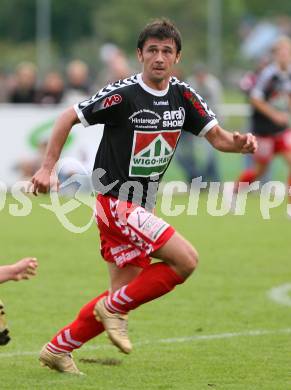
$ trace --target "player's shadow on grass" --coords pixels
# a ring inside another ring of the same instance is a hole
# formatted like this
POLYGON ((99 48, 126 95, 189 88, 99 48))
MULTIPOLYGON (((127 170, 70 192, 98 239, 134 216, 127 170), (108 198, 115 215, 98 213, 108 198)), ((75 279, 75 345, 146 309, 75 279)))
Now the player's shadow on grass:
POLYGON ((96 364, 110 366, 118 366, 122 364, 122 361, 117 359, 109 358, 102 359, 84 358, 80 358, 79 361, 83 363, 90 364, 96 364))

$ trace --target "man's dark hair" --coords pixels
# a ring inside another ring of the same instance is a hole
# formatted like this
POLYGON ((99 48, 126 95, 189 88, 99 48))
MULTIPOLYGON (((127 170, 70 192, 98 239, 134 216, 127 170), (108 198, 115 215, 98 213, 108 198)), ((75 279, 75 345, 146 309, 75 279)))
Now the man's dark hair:
POLYGON ((170 20, 163 18, 154 20, 146 25, 144 29, 140 34, 138 39, 137 46, 138 49, 142 50, 145 43, 149 38, 155 38, 160 40, 169 39, 173 39, 176 45, 177 53, 179 53, 182 47, 181 42, 181 35, 179 31, 176 27, 170 20))

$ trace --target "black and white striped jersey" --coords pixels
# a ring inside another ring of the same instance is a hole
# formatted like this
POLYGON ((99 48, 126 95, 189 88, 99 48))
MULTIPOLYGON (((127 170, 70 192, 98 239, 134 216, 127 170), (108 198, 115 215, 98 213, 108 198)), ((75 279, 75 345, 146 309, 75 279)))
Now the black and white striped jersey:
POLYGON ((115 196, 120 199, 132 201, 150 209, 154 207, 157 186, 168 166, 175 151, 182 130, 187 131, 199 136, 203 136, 218 123, 215 115, 200 96, 187 84, 172 77, 166 89, 161 91, 150 88, 143 82, 141 73, 108 85, 88 100, 81 102, 74 107, 79 118, 83 125, 104 124, 104 133, 96 156, 93 177, 94 185, 97 191, 115 196))
MULTIPOLYGON (((291 67, 287 70, 283 72, 276 63, 272 63, 263 70, 258 77, 255 85, 249 96, 260 99, 266 102, 277 110, 284 112, 288 112, 290 110, 291 94, 291 67)), ((278 133, 286 128, 286 126, 281 126, 276 124, 268 117, 253 107, 252 120, 252 132, 257 135, 262 136, 269 136, 278 133)))

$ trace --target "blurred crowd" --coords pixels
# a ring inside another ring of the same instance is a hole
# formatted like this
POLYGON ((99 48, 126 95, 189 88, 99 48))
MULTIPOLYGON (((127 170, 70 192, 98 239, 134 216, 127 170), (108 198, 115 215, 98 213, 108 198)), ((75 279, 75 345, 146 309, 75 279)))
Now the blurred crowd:
POLYGON ((47 104, 57 104, 65 101, 71 93, 80 95, 89 95, 89 71, 87 65, 83 62, 79 60, 74 60, 68 64, 64 76, 58 70, 52 70, 46 73, 41 81, 38 80, 38 71, 36 65, 30 62, 23 62, 17 65, 14 73, 8 75, 0 74, 1 93, 0 98, 0 102, 26 104, 26 103, 47 104))
POLYGON ((123 52, 116 46, 112 44, 105 44, 99 53, 103 63, 103 67, 98 73, 98 78, 90 70, 86 63, 79 59, 75 59, 68 63, 63 73, 55 69, 49 70, 40 80, 37 67, 33 62, 23 62, 18 64, 13 73, 8 74, 0 70, 0 103, 39 104, 43 105, 50 104, 57 104, 61 103, 69 105, 78 102, 87 98, 96 92, 96 90, 109 82, 124 78, 130 75, 132 71, 127 58, 123 52))

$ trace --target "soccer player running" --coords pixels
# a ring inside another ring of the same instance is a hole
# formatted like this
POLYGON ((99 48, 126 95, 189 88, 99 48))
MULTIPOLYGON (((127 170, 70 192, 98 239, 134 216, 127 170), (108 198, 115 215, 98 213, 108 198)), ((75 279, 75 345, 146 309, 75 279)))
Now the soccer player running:
POLYGON ((253 166, 243 171, 236 184, 236 192, 238 191, 239 183, 251 183, 260 178, 266 171, 275 154, 281 154, 284 158, 288 166, 288 180, 287 189, 289 194, 288 201, 291 204, 291 118, 290 114, 291 108, 291 40, 287 37, 280 37, 277 41, 273 49, 274 61, 262 70, 250 94, 250 100, 252 107, 252 133, 257 136, 258 145, 258 149, 253 156, 253 166))
POLYGON ((73 125, 80 122, 85 126, 104 124, 104 133, 96 156, 93 179, 97 191, 96 218, 101 240, 101 254, 108 263, 110 279, 110 289, 104 292, 83 307, 74 321, 62 329, 41 349, 40 360, 42 364, 62 372, 80 373, 73 361, 71 352, 105 330, 113 343, 124 353, 130 353, 132 349, 127 330, 127 316, 130 311, 169 292, 188 278, 197 267, 198 257, 196 249, 171 226, 153 214, 157 184, 162 177, 174 153, 181 131, 187 131, 206 138, 216 149, 227 152, 252 153, 257 149, 254 135, 227 132, 219 126, 214 114, 200 96, 188 85, 171 76, 174 65, 179 62, 181 54, 181 37, 176 27, 169 20, 159 19, 147 25, 140 34, 137 45, 137 55, 142 67, 142 73, 108 85, 91 98, 68 109, 56 121, 42 166, 32 179, 34 193, 49 191, 51 176, 66 139, 73 125), (151 257, 161 260, 151 265, 151 257))

